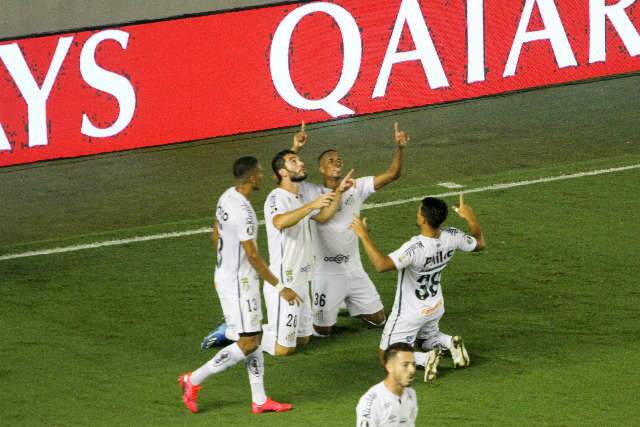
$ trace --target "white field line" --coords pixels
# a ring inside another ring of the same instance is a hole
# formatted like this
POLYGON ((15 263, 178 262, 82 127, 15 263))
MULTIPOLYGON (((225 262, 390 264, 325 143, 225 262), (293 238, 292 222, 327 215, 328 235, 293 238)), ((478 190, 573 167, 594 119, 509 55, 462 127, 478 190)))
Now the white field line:
MULTIPOLYGON (((71 252, 102 247, 122 245, 141 242, 181 237, 212 232, 212 227, 201 227, 203 228, 135 237, 123 239, 119 239, 62 247, 4 255, 0 256, 0 261, 29 257, 71 252)), ((463 190, 464 194, 503 190, 519 187, 552 182, 620 172, 640 168, 640 164, 582 172, 514 182, 495 184, 483 187, 471 188, 463 190)), ((425 196, 380 203, 364 204, 361 210, 373 209, 404 204, 419 201, 425 196)), ((457 196, 462 191, 453 191, 431 195, 438 198, 457 196)), ((264 221, 260 221, 260 225, 264 225, 264 221)))

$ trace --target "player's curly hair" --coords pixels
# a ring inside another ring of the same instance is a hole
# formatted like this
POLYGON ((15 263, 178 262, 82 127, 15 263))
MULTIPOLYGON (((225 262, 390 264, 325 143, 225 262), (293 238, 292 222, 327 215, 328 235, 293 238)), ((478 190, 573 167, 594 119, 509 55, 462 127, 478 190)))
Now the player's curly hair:
POLYGON ((404 342, 398 342, 390 345, 387 348, 384 352, 383 357, 384 364, 386 365, 388 361, 394 358, 398 353, 403 352, 414 352, 413 346, 408 343, 404 342))
POLYGON ((431 228, 435 229, 439 227, 444 222, 448 215, 448 208, 446 204, 443 200, 437 198, 431 197, 427 197, 422 200, 421 205, 421 210, 422 214, 427 222, 431 228))

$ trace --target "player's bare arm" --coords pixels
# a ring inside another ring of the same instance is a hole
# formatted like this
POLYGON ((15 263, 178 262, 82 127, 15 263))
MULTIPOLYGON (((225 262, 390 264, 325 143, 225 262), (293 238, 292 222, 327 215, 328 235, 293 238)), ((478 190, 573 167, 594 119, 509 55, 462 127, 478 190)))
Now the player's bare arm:
POLYGON ((354 170, 352 169, 341 181, 338 186, 335 190, 335 197, 331 203, 326 207, 320 210, 320 212, 311 219, 315 220, 315 221, 323 224, 329 221, 335 214, 340 204, 342 194, 350 188, 355 185, 355 181, 353 177, 354 170))
POLYGON ((291 227, 295 225, 314 210, 320 210, 330 205, 336 196, 334 192, 321 195, 312 201, 297 209, 291 211, 276 215, 272 219, 274 227, 279 230, 291 227))
POLYGON ((394 126, 396 147, 394 153, 391 163, 386 171, 374 177, 374 186, 376 190, 378 190, 396 180, 401 176, 403 153, 405 147, 410 139, 408 135, 405 131, 400 130, 398 122, 395 122, 394 126))
MULTIPOLYGON (((277 288, 279 281, 275 275, 270 271, 264 260, 260 255, 254 241, 252 240, 241 241, 241 245, 245 253, 248 261, 258 274, 261 279, 269 283, 273 286, 277 288)), ((292 304, 295 303, 299 304, 303 301, 298 294, 293 290, 285 286, 279 293, 282 298, 292 304)))
POLYGON ((366 218, 355 217, 351 225, 351 228, 359 238, 362 243, 366 253, 377 272, 383 272, 396 270, 396 267, 391 258, 378 249, 369 235, 368 231, 368 227, 366 222, 366 218))
POLYGON ((478 221, 470 205, 464 203, 464 197, 463 193, 460 193, 459 205, 453 207, 455 212, 462 218, 466 221, 469 227, 470 233, 477 241, 477 245, 473 252, 476 252, 483 250, 486 246, 486 242, 478 221))
POLYGON ((294 135, 292 144, 291 149, 294 153, 299 153, 302 149, 308 140, 306 131, 305 130, 305 123, 306 122, 302 121, 300 131, 294 135))

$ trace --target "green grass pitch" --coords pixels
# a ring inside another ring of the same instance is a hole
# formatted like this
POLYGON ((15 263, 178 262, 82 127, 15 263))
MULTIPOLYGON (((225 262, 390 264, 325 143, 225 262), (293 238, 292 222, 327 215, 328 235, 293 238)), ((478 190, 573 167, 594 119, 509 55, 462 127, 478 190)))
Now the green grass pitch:
MULTIPOLYGON (((200 395, 201 414, 192 415, 183 407, 176 379, 179 372, 195 369, 215 354, 198 350, 201 339, 222 316, 212 284, 215 255, 208 234, 65 253, 0 261, 0 425, 86 425, 353 426, 358 398, 384 375, 375 358, 381 330, 368 328, 359 321, 341 316, 335 336, 313 342, 293 357, 276 359, 265 355, 267 394, 297 406, 290 414, 250 415, 250 394, 246 370, 240 365, 207 380, 200 395)), ((442 362, 441 375, 434 384, 415 383, 419 401, 418 425, 634 425, 639 418, 640 318, 639 314, 640 168, 626 171, 473 194, 464 198, 476 211, 489 243, 483 254, 458 254, 442 277, 446 309, 441 329, 464 337, 472 359, 469 369, 453 371, 449 359, 442 362)), ((392 154, 393 121, 412 135, 401 179, 369 199, 370 203, 400 200, 448 191, 436 184, 448 180, 473 188, 592 170, 640 164, 640 129, 638 101, 640 77, 630 77, 429 108, 386 113, 307 127, 310 141, 302 154, 315 181, 315 157, 324 149, 335 146, 359 177, 384 170, 392 154)), ((273 153, 290 145, 292 129, 166 147, 0 169, 0 256, 27 251, 210 226, 217 196, 231 184, 230 163, 241 155, 256 154, 267 173, 273 153)), ((384 251, 392 251, 418 231, 414 225, 416 202, 365 211, 375 240, 384 251)), ((388 313, 395 289, 396 273, 377 274, 363 261, 379 289, 388 313)), ((266 173, 264 187, 252 201, 260 217, 265 196, 274 186, 266 173)), ((267 257, 265 228, 260 229, 260 251, 267 257)), ((453 213, 448 224, 464 227, 453 213)))

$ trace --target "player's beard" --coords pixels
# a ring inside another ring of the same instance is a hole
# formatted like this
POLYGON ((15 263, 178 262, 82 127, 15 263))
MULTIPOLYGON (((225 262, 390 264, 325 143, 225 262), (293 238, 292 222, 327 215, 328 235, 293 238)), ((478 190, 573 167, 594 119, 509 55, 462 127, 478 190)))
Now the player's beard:
POLYGON ((301 182, 307 179, 307 175, 306 173, 302 173, 301 175, 292 176, 291 179, 292 182, 301 182))

